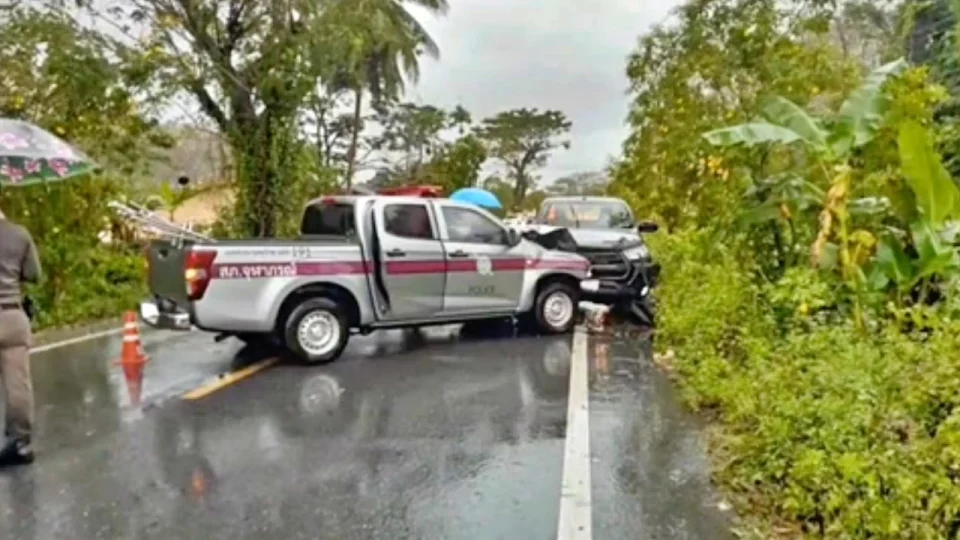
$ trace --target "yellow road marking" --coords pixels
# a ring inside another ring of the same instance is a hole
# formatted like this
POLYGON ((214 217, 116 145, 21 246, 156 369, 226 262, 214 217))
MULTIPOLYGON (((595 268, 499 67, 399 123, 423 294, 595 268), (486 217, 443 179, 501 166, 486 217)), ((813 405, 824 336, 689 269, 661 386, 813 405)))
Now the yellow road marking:
POLYGON ((270 367, 278 362, 278 358, 272 358, 251 365, 235 372, 224 374, 212 381, 181 396, 185 400, 198 400, 224 388, 238 382, 270 367))

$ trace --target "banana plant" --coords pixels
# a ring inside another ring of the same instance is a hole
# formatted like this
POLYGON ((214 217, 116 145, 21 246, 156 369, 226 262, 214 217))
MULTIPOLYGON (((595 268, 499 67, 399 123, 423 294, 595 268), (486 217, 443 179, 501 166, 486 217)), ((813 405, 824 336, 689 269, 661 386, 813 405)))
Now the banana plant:
POLYGON ((787 218, 799 212, 807 210, 820 204, 824 195, 823 190, 806 180, 800 175, 792 171, 785 171, 754 181, 746 190, 743 195, 745 200, 757 202, 749 207, 740 217, 740 223, 747 225, 752 225, 787 218))
POLYGON ((851 93, 831 119, 822 120, 811 116, 798 105, 783 97, 771 97, 761 105, 760 118, 752 122, 710 131, 702 135, 711 145, 723 147, 742 145, 749 147, 780 144, 785 145, 800 143, 823 162, 836 162, 847 158, 853 149, 862 147, 873 139, 889 107, 890 99, 883 91, 884 82, 901 73, 907 68, 906 60, 900 59, 878 68, 870 74, 862 85, 851 93))
MULTIPOLYGON (((794 171, 784 171, 755 181, 744 191, 743 198, 748 201, 755 201, 740 216, 739 223, 745 225, 754 225, 789 217, 798 213, 821 208, 826 196, 826 192, 794 171)), ((882 216, 891 210, 891 201, 885 197, 863 197, 848 201, 848 209, 851 216, 870 217, 882 216)))
MULTIPOLYGON (((919 285, 926 286, 936 276, 944 276, 954 274, 960 269, 960 256, 957 252, 956 247, 945 241, 928 220, 920 220, 911 225, 907 240, 912 244, 916 255, 911 257, 902 246, 900 238, 891 233, 881 239, 868 278, 868 283, 874 291, 883 291, 892 286, 901 294, 907 294, 919 285)), ((921 294, 921 299, 925 298, 926 294, 921 294)))
MULTIPOLYGON (((912 245, 915 256, 909 256, 897 234, 889 232, 881 240, 867 281, 873 290, 887 290, 892 284, 900 294, 910 293, 919 285, 925 290, 936 276, 950 276, 960 271, 960 256, 950 237, 955 235, 948 220, 956 217, 960 211, 960 191, 943 164, 941 157, 935 148, 933 138, 927 128, 916 122, 905 122, 899 129, 898 144, 902 173, 908 185, 913 192, 917 207, 916 218, 910 226, 906 240, 912 245)), ((921 292, 920 301, 926 300, 926 294, 921 292)))
MULTIPOLYGON (((849 253, 847 224, 851 211, 870 212, 883 212, 890 202, 876 199, 864 200, 849 200, 850 185, 849 168, 844 166, 853 150, 870 142, 874 137, 889 107, 890 99, 883 91, 884 82, 906 70, 907 63, 901 59, 880 67, 871 73, 860 87, 850 94, 832 118, 824 120, 813 117, 796 104, 782 97, 774 97, 765 101, 761 108, 760 119, 749 123, 714 130, 702 135, 711 145, 725 147, 741 145, 748 146, 801 144, 818 163, 830 183, 830 190, 818 193, 821 203, 820 220, 821 226, 817 241, 811 248, 812 264, 819 266, 825 265, 825 253, 832 250, 829 240, 834 236, 840 236, 841 262, 851 258, 844 255, 849 253)), ((783 214, 773 210, 804 203, 811 190, 807 187, 797 191, 798 180, 790 179, 789 183, 770 191, 773 196, 750 210, 749 219, 776 219, 783 214), (802 198, 784 200, 782 196, 777 196, 778 190, 781 195, 793 193, 802 198)), ((852 269, 843 267, 844 276, 852 275, 852 269)))
MULTIPOLYGON (((830 182, 830 191, 824 192, 812 184, 787 175, 759 185, 757 189, 770 193, 771 197, 750 211, 749 219, 777 219, 780 214, 773 209, 806 204, 813 187, 821 202, 821 223, 831 223, 830 230, 820 230, 821 239, 829 238, 833 233, 846 227, 847 212, 878 213, 889 207, 889 201, 874 198, 848 200, 847 195, 850 175, 842 173, 844 167, 833 170, 834 166, 845 164, 853 150, 870 142, 874 137, 889 107, 890 99, 883 91, 884 82, 906 70, 907 63, 901 59, 880 67, 871 73, 860 87, 850 94, 832 118, 824 120, 813 117, 796 104, 782 97, 774 97, 765 101, 761 108, 760 119, 749 123, 718 129, 706 133, 702 136, 712 145, 721 147, 801 144, 816 161, 830 182)), ((816 262, 820 262, 822 251, 816 244, 812 249, 816 262)))
MULTIPOLYGON (((710 131, 702 135, 710 145, 725 147, 736 146, 802 145, 806 151, 818 164, 830 186, 822 198, 822 209, 819 215, 819 230, 816 241, 810 246, 811 264, 822 268, 828 259, 838 260, 841 273, 845 281, 859 291, 864 281, 863 271, 855 263, 853 238, 873 237, 866 231, 848 231, 852 173, 848 163, 853 151, 869 143, 875 136, 890 106, 890 98, 883 90, 885 82, 907 69, 907 61, 900 59, 877 68, 869 75, 861 86, 851 93, 831 118, 821 119, 808 114, 803 108, 783 97, 772 97, 762 104, 760 118, 752 122, 710 131), (837 257, 827 257, 831 253, 836 253, 837 257)), ((863 328, 863 320, 858 291, 855 313, 857 325, 863 328)))

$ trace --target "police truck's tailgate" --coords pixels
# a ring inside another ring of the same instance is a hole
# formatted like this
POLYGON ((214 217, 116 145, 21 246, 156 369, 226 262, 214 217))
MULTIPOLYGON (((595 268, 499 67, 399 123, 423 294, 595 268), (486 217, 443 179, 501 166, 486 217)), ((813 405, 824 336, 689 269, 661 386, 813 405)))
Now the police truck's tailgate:
POLYGON ((187 295, 184 271, 186 257, 194 243, 186 242, 178 245, 162 240, 155 240, 150 243, 147 254, 148 266, 148 283, 151 293, 157 297, 172 301, 185 309, 189 301, 187 295))

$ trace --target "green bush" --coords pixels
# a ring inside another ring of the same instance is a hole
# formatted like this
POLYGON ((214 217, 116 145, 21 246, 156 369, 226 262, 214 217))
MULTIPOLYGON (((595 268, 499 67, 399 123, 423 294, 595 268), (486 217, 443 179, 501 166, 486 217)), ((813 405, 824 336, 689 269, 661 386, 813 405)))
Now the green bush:
POLYGON ((144 258, 137 244, 118 238, 110 244, 102 244, 97 234, 108 229, 118 232, 119 228, 107 206, 108 202, 122 194, 127 188, 122 182, 107 178, 81 179, 55 184, 2 189, 0 204, 9 218, 25 226, 31 233, 38 247, 44 274, 42 282, 28 289, 38 308, 37 329, 68 326, 119 315, 124 310, 133 309, 146 291, 144 258))
POLYGON ((654 239, 653 247, 664 264, 664 280, 659 293, 662 310, 656 339, 659 351, 673 350, 670 361, 687 401, 714 421, 711 438, 716 480, 729 495, 743 519, 743 529, 759 537, 825 536, 832 538, 956 538, 960 523, 960 325, 939 317, 940 325, 921 334, 905 335, 895 323, 885 323, 869 334, 856 332, 846 318, 824 316, 830 308, 824 285, 813 276, 789 276, 775 285, 759 283, 737 249, 723 246, 704 233, 684 233, 654 239))

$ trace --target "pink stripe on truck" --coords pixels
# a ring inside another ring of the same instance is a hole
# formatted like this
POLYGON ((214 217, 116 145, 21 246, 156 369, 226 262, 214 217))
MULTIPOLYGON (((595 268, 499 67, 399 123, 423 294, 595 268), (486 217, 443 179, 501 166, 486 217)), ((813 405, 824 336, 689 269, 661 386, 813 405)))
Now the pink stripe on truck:
MULTIPOLYGON (((250 263, 230 263, 214 264, 211 268, 211 279, 256 279, 282 277, 348 275, 362 275, 372 271, 372 265, 361 261, 321 261, 317 262, 250 263)), ((387 273, 393 275, 435 274, 450 272, 477 272, 477 264, 475 260, 457 260, 387 261, 384 267, 387 273)), ((589 267, 589 262, 569 261, 530 260, 521 258, 501 259, 490 258, 493 271, 553 270, 586 271, 589 267)))

